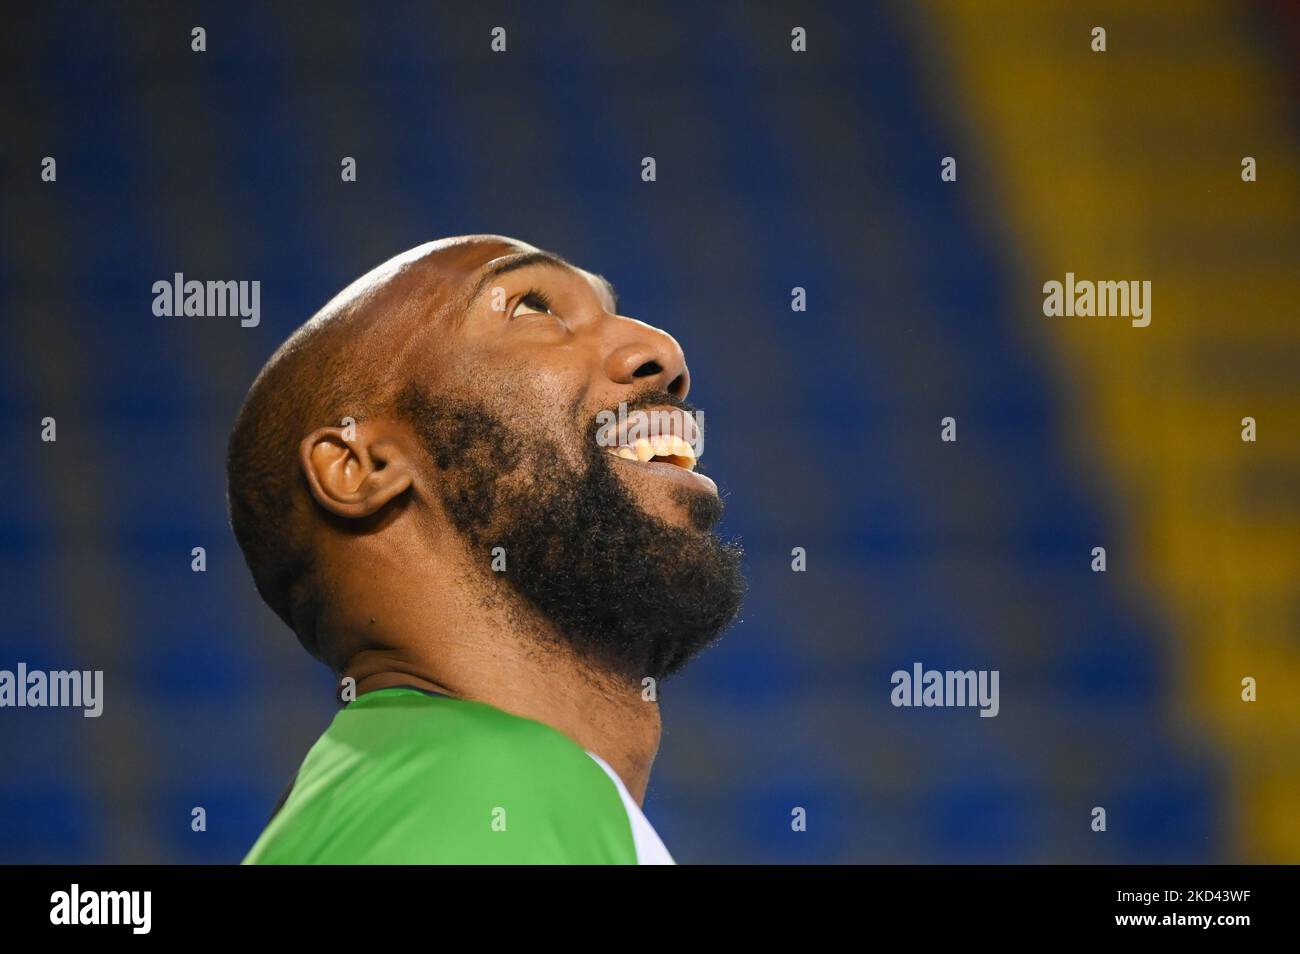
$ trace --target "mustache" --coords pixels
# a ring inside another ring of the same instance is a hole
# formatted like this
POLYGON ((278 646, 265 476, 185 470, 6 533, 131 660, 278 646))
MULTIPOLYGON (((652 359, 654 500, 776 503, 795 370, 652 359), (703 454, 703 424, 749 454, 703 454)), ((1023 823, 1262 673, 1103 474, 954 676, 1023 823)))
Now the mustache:
MULTIPOLYGON (((655 406, 669 406, 693 415, 698 412, 698 408, 693 404, 666 391, 655 388, 651 388, 642 391, 620 403, 626 405, 628 412, 655 406)), ((610 410, 617 411, 618 404, 610 410)))

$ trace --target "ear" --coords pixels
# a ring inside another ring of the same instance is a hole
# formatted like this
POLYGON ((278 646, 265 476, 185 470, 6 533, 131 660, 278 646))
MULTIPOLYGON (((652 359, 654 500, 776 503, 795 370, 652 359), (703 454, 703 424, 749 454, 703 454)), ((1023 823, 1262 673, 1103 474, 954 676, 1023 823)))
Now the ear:
POLYGON ((328 511, 342 517, 357 519, 371 516, 412 485, 410 461, 399 431, 382 421, 352 424, 348 427, 322 427, 311 433, 299 443, 299 461, 313 498, 328 511))

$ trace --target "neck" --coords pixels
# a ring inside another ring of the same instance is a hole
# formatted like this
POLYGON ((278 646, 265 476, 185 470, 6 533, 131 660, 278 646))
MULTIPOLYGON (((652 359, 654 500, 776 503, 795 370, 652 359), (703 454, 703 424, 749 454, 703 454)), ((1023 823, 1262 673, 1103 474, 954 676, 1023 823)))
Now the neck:
POLYGON ((640 685, 617 679, 588 665, 542 629, 544 624, 516 606, 507 606, 499 591, 489 600, 468 596, 467 578, 411 581, 408 563, 399 593, 379 593, 372 573, 340 602, 353 608, 347 620, 333 620, 329 640, 336 645, 354 647, 339 670, 340 677, 354 678, 357 694, 403 685, 492 705, 511 714, 547 724, 612 766, 638 803, 643 802, 662 729, 658 702, 643 700, 640 685), (421 604, 405 614, 377 608, 409 605, 411 592, 424 593, 421 604))

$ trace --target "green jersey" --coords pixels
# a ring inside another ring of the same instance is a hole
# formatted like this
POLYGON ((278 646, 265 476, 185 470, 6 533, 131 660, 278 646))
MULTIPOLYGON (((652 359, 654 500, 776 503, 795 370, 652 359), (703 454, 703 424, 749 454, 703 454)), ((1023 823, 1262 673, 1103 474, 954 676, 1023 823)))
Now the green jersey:
POLYGON ((561 864, 674 863, 661 841, 612 768, 561 733, 538 722, 514 716, 492 706, 402 687, 369 692, 344 707, 309 751, 284 802, 243 861, 262 864, 447 863, 561 864))

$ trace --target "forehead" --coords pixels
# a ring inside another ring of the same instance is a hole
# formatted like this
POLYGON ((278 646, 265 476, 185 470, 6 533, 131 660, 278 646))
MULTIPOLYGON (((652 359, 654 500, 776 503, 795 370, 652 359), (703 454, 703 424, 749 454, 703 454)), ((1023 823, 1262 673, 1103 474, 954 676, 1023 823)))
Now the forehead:
POLYGON ((498 279, 510 273, 526 268, 543 268, 570 275, 586 283, 601 300, 604 308, 612 313, 617 311, 617 296, 611 283, 604 277, 574 265, 556 254, 528 246, 518 246, 493 249, 497 254, 481 256, 484 260, 467 275, 466 289, 463 301, 465 308, 469 308, 480 295, 498 279))
POLYGON ((396 310, 404 315, 403 327, 396 335, 391 324, 376 345, 389 352, 393 369, 401 368, 397 377, 404 377, 416 367, 453 359, 465 320, 476 300, 510 273, 529 267, 550 270, 586 281, 608 312, 617 313, 617 296, 609 282, 601 276, 573 265, 559 256, 523 242, 496 236, 485 240, 460 240, 424 251, 398 279, 391 290, 395 298, 405 304, 396 310))

